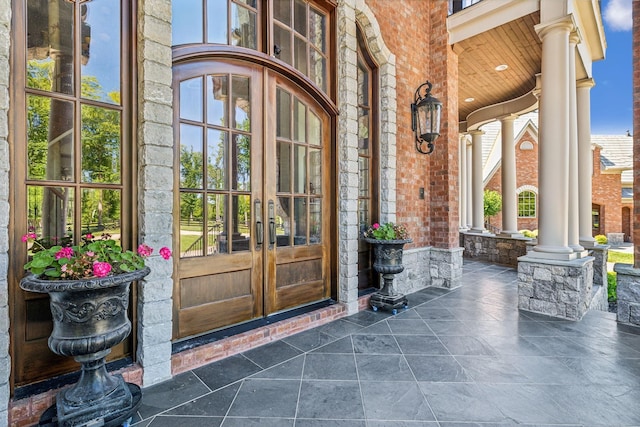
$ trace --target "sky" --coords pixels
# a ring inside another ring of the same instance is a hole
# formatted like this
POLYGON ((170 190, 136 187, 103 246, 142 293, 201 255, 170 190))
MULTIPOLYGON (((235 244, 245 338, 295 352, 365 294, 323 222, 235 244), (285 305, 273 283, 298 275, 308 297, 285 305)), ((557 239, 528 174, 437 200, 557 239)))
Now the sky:
POLYGON ((632 70, 632 0, 602 0, 601 5, 607 47, 604 61, 593 62, 593 76, 596 85, 591 91, 591 134, 623 135, 628 130, 633 131, 632 70))

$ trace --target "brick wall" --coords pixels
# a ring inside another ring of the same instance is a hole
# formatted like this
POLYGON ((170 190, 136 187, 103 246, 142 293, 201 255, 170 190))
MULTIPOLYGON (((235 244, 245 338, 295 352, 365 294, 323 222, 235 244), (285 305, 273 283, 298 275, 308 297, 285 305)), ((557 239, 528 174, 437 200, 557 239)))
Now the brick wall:
MULTIPOLYGON (((640 189, 640 1, 633 1, 633 39, 632 43, 633 47, 633 86, 634 130, 633 134, 634 146, 633 153, 634 151, 634 189, 640 189)), ((634 191, 633 226, 633 240, 635 243, 635 261, 634 266, 640 269, 640 191, 634 191)))
POLYGON ((406 224, 413 239, 413 247, 431 246, 449 248, 458 247, 458 211, 459 205, 457 188, 458 162, 457 79, 457 57, 448 45, 446 28, 447 2, 438 1, 426 2, 393 2, 386 0, 368 0, 367 3, 377 17, 382 37, 392 53, 403 60, 396 61, 397 99, 396 111, 397 133, 397 164, 403 167, 397 170, 396 217, 397 222, 406 224), (443 102, 441 136, 437 139, 434 153, 430 155, 419 154, 414 147, 414 135, 411 129, 410 105, 413 101, 416 88, 428 79, 433 85, 432 94, 443 102), (425 189, 425 200, 419 198, 420 187, 425 189))
POLYGON ((618 233, 622 232, 622 215, 621 186, 621 173, 609 174, 602 173, 600 161, 600 148, 596 146, 593 152, 592 200, 592 204, 597 204, 602 206, 600 217, 600 233, 605 235, 608 233, 618 233))

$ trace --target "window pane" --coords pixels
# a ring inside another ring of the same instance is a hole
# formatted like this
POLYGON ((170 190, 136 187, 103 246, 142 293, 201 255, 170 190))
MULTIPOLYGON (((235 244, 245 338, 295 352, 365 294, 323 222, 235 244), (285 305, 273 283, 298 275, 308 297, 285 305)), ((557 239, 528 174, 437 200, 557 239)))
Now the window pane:
POLYGON ((368 109, 359 108, 358 111, 359 115, 358 120, 358 142, 359 154, 363 155, 367 155, 369 152, 369 113, 368 109))
POLYGON ((369 178, 370 174, 369 173, 370 165, 369 158, 365 157, 359 157, 359 197, 370 197, 369 178))
POLYGON ((275 56, 279 59, 288 64, 292 64, 291 32, 287 29, 274 24, 274 44, 277 49, 274 49, 275 56))
POLYGON ((294 148, 294 185, 295 187, 294 192, 299 193, 306 193, 306 146, 295 145, 294 148))
POLYGON ((307 5, 305 1, 299 0, 295 0, 294 9, 294 29, 300 34, 306 37, 307 33, 307 5))
POLYGON ((295 39, 295 53, 294 64, 295 68, 304 74, 308 76, 307 57, 307 45, 306 41, 296 36, 295 39))
POLYGON ((235 173, 232 177, 232 189, 242 191, 250 191, 251 166, 250 137, 246 135, 241 135, 235 134, 233 137, 233 145, 232 150, 233 154, 232 163, 232 169, 235 173))
POLYGON ((256 49, 257 45, 256 13, 236 4, 232 4, 231 31, 231 44, 235 46, 239 46, 252 49, 256 49))
MULTIPOLYGON (((172 43, 174 46, 191 43, 203 43, 203 4, 202 0, 182 0, 178 1, 172 1, 172 43)), ((226 21, 226 13, 225 16, 225 23, 226 21)))
POLYGON ((294 134, 293 138, 295 141, 304 142, 306 141, 305 133, 306 117, 306 108, 304 104, 297 99, 294 99, 294 111, 293 109, 294 116, 293 120, 294 122, 294 134))
POLYGON ((291 0, 274 0, 273 2, 274 18, 279 21, 288 26, 291 26, 291 0))
POLYGON ((96 189, 82 189, 81 212, 81 231, 82 235, 91 234, 97 237, 105 233, 111 235, 114 240, 121 241, 121 192, 118 190, 96 189))
POLYGON ((313 112, 309 112, 308 119, 308 143, 314 145, 322 145, 321 127, 321 123, 319 117, 314 114, 313 112))
POLYGON ((121 54, 120 1, 114 0, 92 0, 81 5, 81 73, 82 83, 81 87, 82 97, 120 105, 120 77, 121 67, 120 60, 121 54))
POLYGON ((250 99, 250 82, 248 77, 233 76, 232 81, 232 89, 234 112, 234 128, 247 131, 251 131, 251 127, 250 118, 251 114, 250 107, 251 100, 250 99))
POLYGON ((277 103, 276 134, 278 137, 290 139, 291 137, 291 95, 282 89, 277 89, 277 103))
POLYGON ((277 144, 277 153, 276 151, 277 160, 276 171, 277 175, 276 192, 290 192, 291 190, 290 180, 291 168, 291 157, 290 150, 291 144, 286 142, 278 141, 277 144))
POLYGON ((290 212, 292 207, 291 204, 291 199, 287 197, 278 197, 276 205, 276 226, 277 246, 290 246, 291 244, 290 238, 291 234, 291 216, 290 212))
POLYGON ((257 6, 257 0, 238 0, 239 3, 242 3, 253 8, 256 8, 257 6))
POLYGON ((227 253, 228 251, 226 235, 227 224, 226 217, 227 196, 220 194, 210 194, 208 197, 208 222, 207 226, 208 234, 208 247, 207 254, 223 253, 227 253))
POLYGON ((228 85, 228 77, 219 75, 207 75, 207 122, 210 124, 222 126, 227 126, 228 122, 227 118, 228 110, 227 103, 229 90, 228 85))
POLYGON ((364 106, 369 106, 369 100, 368 98, 369 94, 369 75, 367 67, 359 60, 358 63, 358 71, 357 75, 358 81, 358 104, 364 106))
POLYGON ((28 179, 39 179, 73 181, 73 158, 74 154, 73 143, 74 111, 72 102, 57 100, 39 96, 29 95, 27 99, 27 155, 28 179))
POLYGON ((194 257, 203 255, 204 242, 203 233, 203 208, 202 195, 194 193, 180 193, 180 257, 194 257))
MULTIPOLYGON (((213 0, 207 0, 207 42, 211 43, 228 44, 227 35, 227 1, 213 0)), ((177 3, 175 0, 173 3, 177 3)))
POLYGON ((203 133, 200 127, 181 124, 180 127, 180 188, 202 188, 203 184, 203 133))
POLYGON ((296 232, 294 238, 294 245, 305 245, 307 242, 307 224, 306 197, 295 197, 295 206, 294 210, 295 216, 295 228, 296 232))
POLYGON ((310 201, 310 239, 309 243, 314 244, 321 243, 322 227, 322 215, 321 198, 311 198, 310 201))
POLYGON ((326 60, 319 52, 314 49, 311 49, 310 54, 310 70, 309 77, 324 91, 326 91, 326 60))
POLYGON ((251 210, 250 195, 233 195, 232 199, 233 219, 232 252, 246 251, 250 250, 251 220, 251 210))
POLYGON ((360 199, 358 202, 358 217, 360 232, 361 234, 364 233, 371 224, 370 205, 370 199, 360 199))
POLYGON ((74 188, 58 187, 27 186, 28 231, 36 234, 43 244, 48 247, 63 243, 63 239, 68 239, 67 242, 70 243, 74 233, 74 226, 73 222, 74 214, 74 188))
POLYGON ((25 2, 27 6, 27 87, 67 94, 74 94, 74 4, 64 0, 52 0, 43 4, 39 2, 31 1, 25 2))
POLYGON ((326 52, 326 28, 325 15, 310 8, 309 33, 308 38, 312 44, 322 52, 326 52))
POLYGON ((309 179, 310 183, 309 194, 322 194, 322 163, 321 152, 319 149, 309 148, 309 179))
POLYGON ((82 148, 82 181, 116 184, 121 182, 121 120, 119 111, 103 108, 85 105, 81 106, 82 121, 81 134, 82 148))
POLYGON ((208 187, 210 189, 217 189, 222 190, 228 188, 227 181, 226 164, 227 166, 227 132, 208 129, 207 134, 207 163, 208 167, 207 171, 208 187))
POLYGON ((203 81, 202 77, 193 78, 193 79, 185 80, 180 82, 180 118, 183 119, 203 122, 203 81))

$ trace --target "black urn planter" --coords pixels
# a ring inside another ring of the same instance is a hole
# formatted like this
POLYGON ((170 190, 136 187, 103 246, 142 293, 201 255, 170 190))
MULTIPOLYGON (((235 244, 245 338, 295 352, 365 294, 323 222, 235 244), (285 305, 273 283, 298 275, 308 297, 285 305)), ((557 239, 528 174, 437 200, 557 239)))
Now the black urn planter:
POLYGON ((364 240, 372 246, 374 255, 374 260, 373 267, 376 272, 382 275, 383 281, 381 289, 372 295, 369 302, 375 312, 379 308, 390 309, 394 315, 398 308, 408 308, 408 301, 405 295, 397 292, 394 285, 395 274, 401 273, 404 269, 402 262, 403 248, 406 243, 411 243, 412 239, 394 240, 384 240, 365 238, 364 240))
POLYGON ((74 357, 76 361, 82 364, 81 376, 78 382, 70 388, 59 392, 56 397, 56 403, 41 416, 41 425, 75 426, 94 425, 120 425, 131 417, 140 404, 141 392, 137 385, 126 383, 122 377, 109 374, 105 366, 105 358, 110 352, 112 347, 123 341, 131 333, 131 323, 127 314, 129 302, 129 290, 131 282, 141 279, 151 272, 149 267, 135 271, 106 277, 74 280, 43 280, 32 274, 21 279, 20 286, 24 290, 49 294, 53 323, 53 330, 48 340, 49 348, 58 355, 74 357))

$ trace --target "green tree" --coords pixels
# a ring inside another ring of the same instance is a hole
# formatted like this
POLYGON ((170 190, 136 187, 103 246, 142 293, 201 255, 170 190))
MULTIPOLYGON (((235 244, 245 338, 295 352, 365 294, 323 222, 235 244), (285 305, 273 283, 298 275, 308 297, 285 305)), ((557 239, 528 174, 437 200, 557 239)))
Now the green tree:
POLYGON ((487 218, 489 225, 490 223, 490 218, 500 212, 502 207, 502 199, 501 194, 496 191, 492 190, 484 190, 484 217, 487 218))

